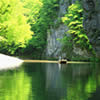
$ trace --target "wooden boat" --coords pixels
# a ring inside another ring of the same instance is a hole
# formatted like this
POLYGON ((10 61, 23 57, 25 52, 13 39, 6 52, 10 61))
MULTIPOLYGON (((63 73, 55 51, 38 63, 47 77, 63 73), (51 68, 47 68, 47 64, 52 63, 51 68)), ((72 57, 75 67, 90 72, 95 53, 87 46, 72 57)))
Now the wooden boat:
POLYGON ((60 62, 58 63, 63 64, 67 64, 67 60, 66 59, 62 59, 58 61, 60 62))

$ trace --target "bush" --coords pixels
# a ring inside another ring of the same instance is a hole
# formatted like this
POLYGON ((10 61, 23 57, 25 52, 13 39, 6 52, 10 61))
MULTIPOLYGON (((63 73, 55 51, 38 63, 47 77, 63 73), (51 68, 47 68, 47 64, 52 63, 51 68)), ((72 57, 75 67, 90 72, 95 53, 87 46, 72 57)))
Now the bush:
POLYGON ((63 24, 64 22, 66 26, 67 25, 69 29, 69 31, 67 31, 67 34, 70 34, 72 36, 74 44, 77 46, 82 48, 83 49, 87 49, 89 51, 93 51, 92 46, 91 46, 88 38, 83 28, 83 10, 81 6, 80 2, 76 1, 76 3, 69 6, 68 10, 64 17, 62 17, 63 24))

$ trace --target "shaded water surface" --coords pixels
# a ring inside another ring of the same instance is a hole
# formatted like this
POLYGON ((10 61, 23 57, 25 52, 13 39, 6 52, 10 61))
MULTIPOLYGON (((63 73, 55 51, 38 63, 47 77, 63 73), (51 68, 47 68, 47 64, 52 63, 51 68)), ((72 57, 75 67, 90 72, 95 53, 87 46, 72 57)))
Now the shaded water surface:
POLYGON ((99 64, 70 64, 66 65, 52 64, 40 64, 28 63, 24 63, 24 64, 20 66, 20 68, 9 70, 0 71, 0 100, 100 100, 100 69, 99 64))

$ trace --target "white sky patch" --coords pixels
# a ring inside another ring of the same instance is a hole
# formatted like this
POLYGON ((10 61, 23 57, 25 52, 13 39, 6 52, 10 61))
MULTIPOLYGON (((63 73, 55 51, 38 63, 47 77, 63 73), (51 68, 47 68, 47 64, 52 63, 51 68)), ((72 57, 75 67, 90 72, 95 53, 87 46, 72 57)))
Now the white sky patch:
POLYGON ((7 69, 12 69, 20 66, 23 62, 23 60, 17 59, 19 58, 9 56, 2 54, 0 54, 0 70, 7 69))

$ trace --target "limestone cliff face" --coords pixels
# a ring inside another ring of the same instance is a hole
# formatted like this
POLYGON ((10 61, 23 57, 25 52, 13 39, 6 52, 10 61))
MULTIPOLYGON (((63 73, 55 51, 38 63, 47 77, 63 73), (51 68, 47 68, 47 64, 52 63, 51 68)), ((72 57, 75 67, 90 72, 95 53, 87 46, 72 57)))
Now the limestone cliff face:
POLYGON ((59 4, 59 10, 57 19, 54 21, 54 26, 52 26, 51 27, 49 32, 48 30, 47 37, 47 45, 46 52, 46 56, 51 57, 57 58, 60 56, 58 55, 63 55, 63 56, 66 54, 62 53, 64 54, 61 53, 61 49, 62 45, 60 41, 56 40, 59 39, 57 38, 62 39, 65 33, 68 29, 67 28, 64 24, 60 23, 58 23, 58 21, 63 15, 64 17, 65 12, 66 14, 66 9, 67 9, 70 3, 70 0, 58 0, 60 1, 59 4), (56 26, 57 24, 57 27, 54 27, 56 26))
POLYGON ((91 43, 96 53, 97 57, 99 57, 100 59, 100 0, 81 0, 83 1, 84 15, 84 22, 83 20, 84 29, 85 29, 91 43))
POLYGON ((48 32, 47 43, 46 56, 51 57, 58 58, 61 54, 61 56, 65 56, 65 54, 60 52, 63 50, 61 50, 62 46, 61 42, 58 40, 56 39, 60 38, 58 39, 62 39, 64 35, 67 30, 67 27, 65 25, 61 24, 58 28, 54 29, 54 28, 49 29, 52 31, 50 32, 48 32))
MULTIPOLYGON (((62 52, 62 44, 59 40, 58 42, 58 38, 61 39, 62 39, 65 34, 66 36, 65 32, 69 31, 68 30, 67 26, 62 23, 59 23, 59 19, 65 15, 67 10, 68 6, 75 2, 75 0, 58 0, 60 1, 59 3, 59 7, 58 18, 54 21, 54 25, 52 26, 51 27, 47 34, 47 44, 46 53, 46 57, 50 57, 59 58, 57 57, 62 56, 63 58, 67 57, 67 58, 71 59, 75 57, 79 58, 80 57, 84 58, 83 57, 87 58, 89 56, 86 50, 81 50, 80 48, 76 48, 73 43, 73 48, 69 48, 68 46, 68 50, 67 48, 66 52, 62 52)), ((67 47, 67 44, 66 45, 67 47)))
POLYGON ((56 20, 54 21, 54 25, 52 26, 51 27, 49 31, 47 33, 47 44, 46 53, 46 57, 60 58, 58 57, 61 56, 64 58, 67 56, 67 58, 70 58, 71 59, 75 57, 83 57, 87 58, 89 56, 86 50, 84 50, 84 51, 79 48, 76 48, 73 43, 73 48, 69 48, 65 51, 67 52, 62 52, 62 43, 57 39, 61 39, 67 34, 65 34, 68 30, 67 26, 60 22, 59 24, 59 18, 60 20, 62 16, 63 17, 66 13, 67 9, 69 6, 70 5, 76 1, 77 0, 59 0, 59 7, 58 16, 56 20))

